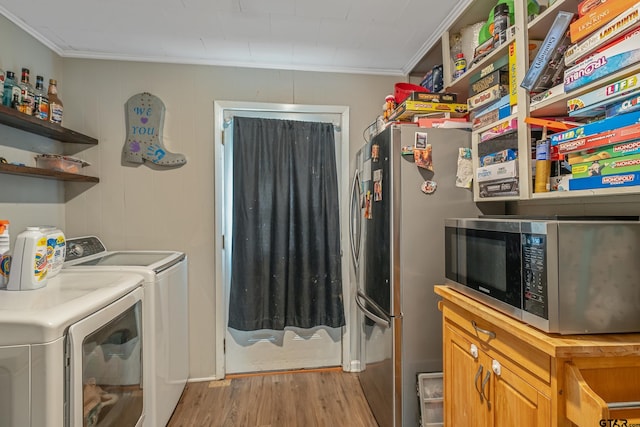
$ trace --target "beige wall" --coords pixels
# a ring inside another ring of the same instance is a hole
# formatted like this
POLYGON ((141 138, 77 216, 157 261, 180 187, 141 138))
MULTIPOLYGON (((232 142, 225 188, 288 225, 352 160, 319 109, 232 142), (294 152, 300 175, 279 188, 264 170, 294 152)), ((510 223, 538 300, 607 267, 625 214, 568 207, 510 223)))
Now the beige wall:
MULTIPOLYGON (((100 141, 99 146, 69 152, 93 163, 85 173, 100 176, 100 184, 63 184, 53 181, 0 174, 0 218, 12 220, 12 236, 28 225, 49 224, 61 227, 68 236, 95 234, 101 237, 110 249, 167 249, 187 252, 189 260, 191 378, 213 377, 215 370, 214 351, 216 302, 214 296, 214 209, 213 100, 308 104, 346 105, 350 107, 350 151, 353 155, 363 141, 362 132, 379 113, 385 96, 392 91, 397 77, 321 73, 93 60, 62 59, 0 16, 0 67, 18 72, 22 66, 31 67, 34 80, 36 74, 57 78, 65 109, 64 126, 95 137, 100 141), (121 163, 121 152, 125 137, 124 104, 129 97, 143 91, 151 92, 163 100, 167 108, 164 129, 164 142, 168 149, 185 154, 188 160, 186 165, 176 170, 121 163)), ((512 206, 514 213, 616 213, 638 213, 638 201, 635 197, 629 204, 617 199, 591 205, 587 199, 570 203, 524 204, 512 206)), ((62 146, 0 125, 0 153, 11 161, 33 162, 33 153, 62 149, 62 146)))
POLYGON ((65 232, 70 236, 98 234, 109 248, 132 249, 173 249, 187 252, 189 260, 191 378, 213 377, 215 371, 214 350, 215 313, 216 303, 214 293, 214 137, 213 100, 306 104, 346 105, 350 107, 350 149, 353 154, 363 142, 362 131, 379 114, 385 95, 391 91, 397 78, 344 74, 334 74, 166 64, 64 59, 64 82, 65 126, 99 138, 99 145, 76 154, 92 163, 89 173, 100 175, 101 183, 69 197, 66 206, 65 232), (121 164, 121 153, 126 134, 124 104, 130 96, 143 91, 151 92, 161 98, 165 104, 164 143, 170 151, 184 153, 187 158, 187 165, 174 169, 121 164))
POLYGON ((214 187, 213 104, 215 100, 350 106, 350 153, 354 153, 363 142, 362 132, 379 114, 386 95, 391 92, 398 77, 323 73, 95 60, 62 59, 4 18, 0 16, 0 66, 18 73, 23 65, 31 68, 33 82, 36 74, 59 79, 59 92, 65 108, 64 126, 99 139, 99 145, 94 147, 63 145, 0 125, 0 155, 32 166, 34 154, 40 152, 64 152, 87 160, 92 164, 82 172, 100 177, 100 184, 60 183, 56 181, 0 174, 0 219, 11 219, 13 237, 28 225, 49 224, 61 227, 68 237, 95 234, 102 238, 109 249, 163 249, 185 251, 189 258, 191 378, 213 377, 215 371, 214 340, 216 302, 214 296, 214 187), (164 142, 169 150, 185 154, 188 161, 182 168, 173 169, 124 164, 120 161, 125 134, 124 104, 129 97, 144 90, 161 97, 166 106, 164 142))

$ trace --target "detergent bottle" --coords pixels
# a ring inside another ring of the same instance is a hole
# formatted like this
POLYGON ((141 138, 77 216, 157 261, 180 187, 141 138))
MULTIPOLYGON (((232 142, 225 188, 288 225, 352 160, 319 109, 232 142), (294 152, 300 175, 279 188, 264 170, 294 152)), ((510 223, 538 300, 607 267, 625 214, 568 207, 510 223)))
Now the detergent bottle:
POLYGON ((47 266, 48 272, 47 274, 48 278, 53 278, 59 273, 65 260, 66 252, 66 241, 64 233, 58 228, 51 226, 41 226, 40 230, 45 236, 47 240, 47 266))
POLYGON ((39 227, 26 227, 28 228, 17 236, 16 240, 11 269, 7 286, 7 290, 21 291, 38 289, 46 286, 47 280, 47 243, 46 236, 41 232, 39 227))
POLYGON ((9 222, 8 220, 0 220, 0 289, 6 288, 8 282, 9 272, 11 262, 10 247, 9 222))

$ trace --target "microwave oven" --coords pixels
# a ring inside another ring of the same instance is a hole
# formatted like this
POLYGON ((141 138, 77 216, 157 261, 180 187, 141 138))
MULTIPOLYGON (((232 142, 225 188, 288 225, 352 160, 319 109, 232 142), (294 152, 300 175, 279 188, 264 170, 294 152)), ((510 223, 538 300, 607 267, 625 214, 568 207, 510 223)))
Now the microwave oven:
POLYGON ((550 219, 503 218, 453 218, 445 220, 445 272, 447 284, 473 298, 548 333, 575 334, 640 332, 640 222, 636 220, 550 219))

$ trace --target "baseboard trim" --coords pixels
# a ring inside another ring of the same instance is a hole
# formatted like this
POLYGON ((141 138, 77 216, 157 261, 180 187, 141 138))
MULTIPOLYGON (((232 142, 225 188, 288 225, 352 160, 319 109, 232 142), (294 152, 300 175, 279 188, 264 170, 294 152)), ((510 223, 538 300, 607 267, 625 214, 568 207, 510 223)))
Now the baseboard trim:
POLYGON ((308 369, 291 370, 279 371, 275 371, 253 372, 249 373, 229 374, 225 377, 229 379, 259 376, 275 375, 290 374, 307 373, 314 372, 323 372, 344 371, 340 365, 335 367, 314 368, 308 369))

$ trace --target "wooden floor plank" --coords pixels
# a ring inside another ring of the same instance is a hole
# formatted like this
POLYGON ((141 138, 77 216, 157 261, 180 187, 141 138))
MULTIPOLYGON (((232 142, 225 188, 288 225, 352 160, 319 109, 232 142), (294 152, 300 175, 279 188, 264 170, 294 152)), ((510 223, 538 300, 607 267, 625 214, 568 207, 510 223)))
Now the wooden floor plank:
POLYGON ((271 373, 264 375, 236 376, 222 381, 189 383, 186 388, 167 427, 343 427, 378 427, 364 397, 356 374, 346 373, 339 370, 318 370, 310 372, 302 371, 294 373, 271 373))

